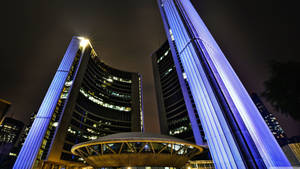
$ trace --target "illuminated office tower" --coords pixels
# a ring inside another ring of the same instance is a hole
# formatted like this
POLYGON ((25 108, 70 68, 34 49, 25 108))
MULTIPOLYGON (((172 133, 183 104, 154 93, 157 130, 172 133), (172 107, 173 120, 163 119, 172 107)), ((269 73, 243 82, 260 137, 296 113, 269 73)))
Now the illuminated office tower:
POLYGON ((41 105, 30 130, 17 159, 14 166, 15 169, 23 168, 25 169, 46 167, 44 168, 58 167, 63 168, 77 166, 82 166, 83 159, 77 156, 72 155, 70 150, 73 145, 83 142, 96 139, 103 136, 120 132, 143 131, 143 117, 141 87, 141 78, 139 74, 117 70, 103 63, 95 52, 89 40, 81 37, 73 37, 66 52, 41 105))
POLYGON ((238 169, 250 168, 290 167, 290 164, 260 114, 247 92, 221 50, 204 24, 195 8, 190 0, 158 0, 158 3, 171 51, 173 55, 179 57, 191 92, 207 141, 212 158, 216 168, 240 168, 238 169))
POLYGON ((152 62, 156 94, 156 98, 157 102, 161 134, 169 135, 190 141, 201 145, 206 143, 204 132, 201 125, 200 119, 195 106, 187 81, 185 74, 183 74, 183 69, 181 64, 179 58, 173 56, 170 50, 167 40, 159 49, 152 54, 152 62))

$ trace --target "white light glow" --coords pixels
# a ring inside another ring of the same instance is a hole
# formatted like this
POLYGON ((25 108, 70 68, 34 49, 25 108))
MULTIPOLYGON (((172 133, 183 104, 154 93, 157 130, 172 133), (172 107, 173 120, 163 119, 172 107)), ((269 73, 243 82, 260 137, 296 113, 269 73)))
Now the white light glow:
POLYGON ((184 71, 182 74, 184 79, 187 79, 186 73, 184 71))
POLYGON ((80 46, 84 48, 90 43, 88 39, 84 38, 80 38, 82 37, 78 38, 80 39, 80 46))
POLYGON ((10 151, 9 156, 18 156, 14 153, 11 153, 10 151))
POLYGON ((55 127, 59 126, 58 125, 58 122, 54 122, 52 126, 55 127))

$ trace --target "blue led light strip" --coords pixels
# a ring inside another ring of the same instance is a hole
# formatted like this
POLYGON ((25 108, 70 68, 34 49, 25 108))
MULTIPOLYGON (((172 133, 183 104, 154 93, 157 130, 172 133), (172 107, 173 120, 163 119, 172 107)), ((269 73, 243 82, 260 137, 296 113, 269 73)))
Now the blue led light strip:
POLYGON ((14 165, 13 169, 30 169, 33 167, 45 134, 53 114, 55 108, 60 96, 70 69, 77 52, 79 48, 79 39, 76 37, 74 37, 71 42, 56 73, 45 96, 37 114, 36 118, 33 123, 26 139, 22 148, 14 165))
MULTIPOLYGON (((176 5, 174 4, 174 0, 158 0, 170 46, 174 48, 172 43, 175 42, 181 61, 185 71, 202 125, 208 141, 208 143, 216 168, 244 168, 248 167, 240 150, 241 148, 235 140, 237 136, 232 132, 223 112, 220 103, 216 97, 208 77, 209 76, 214 78, 219 86, 237 124, 241 130, 244 140, 250 148, 249 152, 253 151, 255 161, 252 163, 257 163, 259 168, 282 167, 291 167, 287 159, 253 103, 250 97, 219 47, 216 43, 198 14, 189 0, 176 0, 176 5), (207 74, 199 60, 199 53, 203 53, 207 63, 211 69, 213 75, 207 74), (168 30, 171 29, 174 37, 173 42, 168 30), (195 48, 194 44, 198 44, 200 48, 195 48), (175 7, 179 5, 181 12, 175 7), (259 151, 259 155, 255 155, 255 151, 259 151), (187 24, 191 28, 187 30, 187 24), (260 166, 259 163, 264 163, 260 166)), ((176 50, 173 49, 171 54, 176 55, 176 50)))
MULTIPOLYGON (((211 153, 214 159, 220 159, 218 164, 222 168, 236 168, 236 162, 234 162, 234 159, 242 159, 239 157, 233 158, 233 156, 238 156, 238 154, 226 153, 237 149, 234 144, 229 144, 224 135, 225 135, 216 114, 218 111, 220 115, 221 111, 211 90, 212 90, 208 84, 205 74, 200 76, 200 71, 203 71, 199 62, 196 66, 194 61, 186 62, 189 60, 184 60, 184 58, 189 59, 189 55, 197 56, 194 50, 187 50, 187 53, 181 49, 187 49, 191 48, 186 46, 189 44, 189 37, 178 14, 175 12, 176 10, 174 5, 172 1, 165 1, 164 6, 166 16, 171 19, 168 20, 174 36, 176 45, 178 50, 181 54, 180 57, 185 71, 187 75, 190 74, 191 79, 187 76, 196 106, 200 118, 205 120, 201 120, 202 125, 203 123, 203 128, 206 134, 211 151, 217 152, 215 153, 211 153), (208 97, 208 89, 212 98, 208 97), (214 103, 211 103, 211 99, 214 99, 214 103), (204 80, 206 81, 206 85, 204 85, 204 80), (202 69, 199 71, 198 68, 202 69), (216 123, 214 121, 217 119, 216 123), (224 144, 224 146, 220 145, 224 144)), ((228 140, 232 140, 228 127, 224 126, 227 129, 226 132, 228 140)), ((219 118, 224 122, 224 118, 219 115, 219 118)))

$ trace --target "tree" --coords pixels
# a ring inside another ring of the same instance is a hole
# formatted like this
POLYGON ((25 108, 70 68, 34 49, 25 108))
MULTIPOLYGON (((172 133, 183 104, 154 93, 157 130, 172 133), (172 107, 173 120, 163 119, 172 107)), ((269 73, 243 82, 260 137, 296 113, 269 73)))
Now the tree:
POLYGON ((289 62, 283 63, 275 61, 272 61, 269 66, 270 66, 271 75, 269 79, 264 82, 265 90, 261 95, 266 98, 276 110, 284 114, 290 115, 293 119, 300 120, 300 62, 289 62))

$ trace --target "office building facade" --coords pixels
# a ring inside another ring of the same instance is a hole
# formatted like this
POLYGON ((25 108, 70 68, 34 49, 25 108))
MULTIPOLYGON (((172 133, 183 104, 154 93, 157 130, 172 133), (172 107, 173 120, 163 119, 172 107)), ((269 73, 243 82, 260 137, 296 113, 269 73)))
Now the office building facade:
POLYGON ((271 113, 268 110, 265 106, 264 104, 256 93, 252 93, 251 96, 252 99, 257 108, 261 114, 261 115, 265 121, 269 128, 272 133, 276 139, 280 146, 282 146, 288 143, 288 139, 287 136, 283 130, 275 116, 271 113))
POLYGON ((259 168, 282 167, 290 167, 290 164, 253 102, 239 79, 219 47, 203 22, 194 6, 190 0, 157 0, 162 17, 166 33, 172 54, 180 59, 190 90, 194 100, 210 151, 216 168, 259 168))
POLYGON ((125 72, 111 67, 102 62, 94 50, 89 40, 81 37, 73 37, 41 105, 30 130, 17 159, 14 168, 39 168, 46 164, 49 165, 49 163, 58 164, 62 167, 77 166, 82 165, 83 159, 74 155, 70 151, 72 146, 78 143, 96 139, 103 136, 120 132, 143 131, 143 117, 141 87, 141 76, 137 73, 125 72))
POLYGON ((182 70, 183 70, 182 65, 177 57, 173 57, 168 42, 165 42, 159 49, 152 54, 152 62, 156 95, 159 117, 160 126, 160 130, 162 134, 169 135, 199 144, 199 145, 206 144, 205 136, 203 129, 201 125, 200 119, 198 114, 187 82, 186 77, 182 70))

